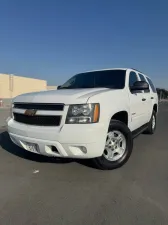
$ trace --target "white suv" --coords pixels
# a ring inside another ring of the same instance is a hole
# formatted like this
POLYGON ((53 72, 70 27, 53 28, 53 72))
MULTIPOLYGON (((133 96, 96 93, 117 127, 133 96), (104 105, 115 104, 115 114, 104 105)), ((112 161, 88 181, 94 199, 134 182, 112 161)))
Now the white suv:
POLYGON ((158 110, 158 98, 156 90, 151 80, 144 74, 134 69, 128 69, 120 68, 118 69, 110 69, 87 72, 75 75, 57 90, 26 94, 16 97, 13 101, 11 118, 8 122, 8 131, 12 141, 17 145, 31 152, 48 156, 76 158, 84 159, 91 158, 97 167, 101 169, 113 169, 121 166, 127 161, 131 154, 133 146, 133 138, 143 132, 153 134, 156 127, 156 117, 158 110))

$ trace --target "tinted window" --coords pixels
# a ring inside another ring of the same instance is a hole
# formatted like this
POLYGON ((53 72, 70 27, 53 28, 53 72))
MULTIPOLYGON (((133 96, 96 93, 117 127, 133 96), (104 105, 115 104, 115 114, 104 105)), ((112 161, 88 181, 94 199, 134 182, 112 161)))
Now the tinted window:
POLYGON ((87 88, 94 88, 103 87, 119 89, 123 89, 125 86, 125 82, 126 70, 108 70, 104 71, 97 71, 84 73, 78 74, 73 77, 60 87, 60 89, 68 89, 87 88))
POLYGON ((125 77, 126 71, 122 70, 112 70, 110 71, 103 71, 103 73, 101 72, 95 73, 95 87, 110 87, 114 88, 121 89, 125 87, 125 77))
POLYGON ((151 80, 147 77, 148 82, 153 92, 156 93, 156 89, 151 80))
POLYGON ((138 81, 138 80, 137 76, 135 72, 130 72, 129 83, 129 87, 132 87, 135 82, 138 81))
POLYGON ((93 74, 79 74, 81 75, 76 75, 68 80, 65 84, 60 87, 60 89, 70 89, 85 88, 93 88, 94 86, 94 78, 93 74))
POLYGON ((140 80, 142 81, 146 81, 145 77, 141 74, 139 74, 140 80))
MULTIPOLYGON (((145 75, 139 74, 140 80, 143 81, 147 82, 144 76, 145 75)), ((145 93, 151 92, 148 90, 144 90, 145 93)))

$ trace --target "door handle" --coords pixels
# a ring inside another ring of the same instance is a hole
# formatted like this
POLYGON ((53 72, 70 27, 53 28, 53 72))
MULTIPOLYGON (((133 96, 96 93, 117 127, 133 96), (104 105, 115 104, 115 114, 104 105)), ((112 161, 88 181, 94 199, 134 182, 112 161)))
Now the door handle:
POLYGON ((154 99, 154 97, 151 97, 151 99, 154 99))
POLYGON ((142 101, 146 101, 145 97, 144 99, 143 97, 142 101))

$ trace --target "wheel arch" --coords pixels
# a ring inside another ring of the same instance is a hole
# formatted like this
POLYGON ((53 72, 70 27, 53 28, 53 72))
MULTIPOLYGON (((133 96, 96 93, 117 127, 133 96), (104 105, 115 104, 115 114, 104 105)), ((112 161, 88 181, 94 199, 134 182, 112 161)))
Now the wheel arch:
POLYGON ((153 108, 153 112, 154 110, 157 114, 158 112, 158 105, 156 104, 154 104, 153 108))
POLYGON ((129 116, 127 115, 129 115, 127 111, 126 110, 122 110, 118 112, 117 112, 114 114, 113 115, 111 118, 110 123, 112 119, 113 120, 117 120, 121 122, 122 122, 128 126, 129 120, 129 116))

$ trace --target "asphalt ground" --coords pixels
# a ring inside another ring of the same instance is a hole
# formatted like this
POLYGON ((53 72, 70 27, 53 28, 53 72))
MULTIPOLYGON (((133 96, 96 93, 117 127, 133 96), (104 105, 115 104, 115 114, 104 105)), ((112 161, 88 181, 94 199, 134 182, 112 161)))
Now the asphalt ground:
POLYGON ((6 126, 6 120, 10 114, 10 110, 7 108, 0 108, 0 128, 4 126, 6 126))
MULTIPOLYGON (((29 153, 13 145, 9 139, 6 128, 1 126, 0 131, 0 225, 70 225, 145 225, 153 225, 168 224, 168 126, 168 104, 165 103, 160 106, 157 125, 157 129, 155 135, 141 135, 134 140, 134 149, 130 159, 125 166, 119 169, 111 171, 102 171, 92 168, 89 161, 81 161, 77 162, 43 157, 29 153)), ((0 111, 0 120, 4 126, 2 115, 4 116, 4 112, 0 111)), ((6 117, 8 116, 6 111, 6 117)))

